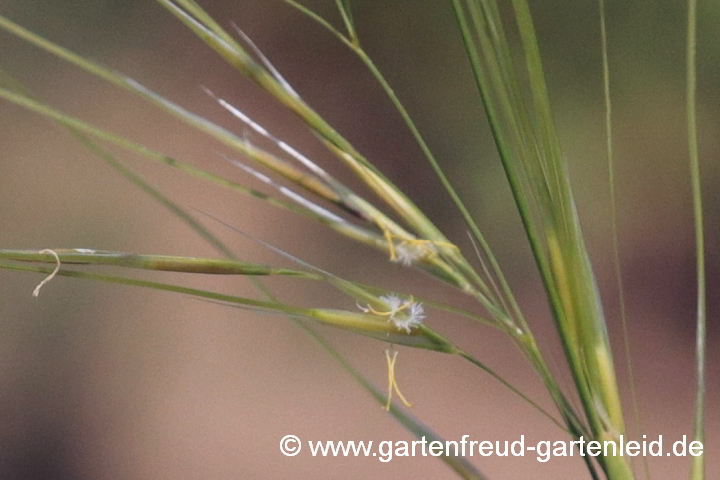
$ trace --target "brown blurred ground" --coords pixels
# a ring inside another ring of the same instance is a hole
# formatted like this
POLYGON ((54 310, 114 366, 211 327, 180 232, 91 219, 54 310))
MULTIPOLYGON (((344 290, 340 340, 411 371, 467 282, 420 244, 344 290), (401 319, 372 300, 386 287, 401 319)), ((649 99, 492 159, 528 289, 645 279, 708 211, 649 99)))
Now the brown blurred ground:
MULTIPOLYGON (((0 479, 278 478, 454 478, 442 463, 432 458, 398 458, 387 464, 371 459, 285 458, 277 451, 280 437, 292 433, 304 440, 410 440, 409 436, 308 338, 282 318, 258 316, 173 295, 64 279, 54 280, 35 301, 29 296, 40 277, 0 270, 0 479)), ((610 6, 609 21, 620 235, 630 329, 643 426, 632 431, 674 439, 691 432, 693 392, 694 276, 692 224, 684 115, 684 7, 675 1, 610 6)), ((548 355, 561 362, 541 289, 473 85, 449 5, 432 2, 358 2, 355 12, 361 40, 398 92, 485 231, 548 355)), ((65 131, 4 102, 0 107, 0 246, 12 248, 80 247, 201 256, 217 254, 166 211, 81 148, 65 131)), ((125 73, 192 110, 241 131, 198 87, 208 86, 302 149, 339 177, 355 182, 299 124, 216 58, 158 6, 141 2, 96 1, 91 6, 10 0, 0 6, 1 13, 70 48, 125 73)), ((213 2, 211 11, 224 25, 235 20, 258 44, 306 99, 399 185, 465 249, 465 229, 411 139, 379 89, 355 59, 324 32, 278 1, 251 0, 244 2, 213 2)), ((562 142, 570 162, 580 213, 602 291, 624 392, 628 393, 611 257, 597 17, 594 2, 533 2, 562 142)), ((202 209, 342 276, 474 305, 412 272, 387 264, 386 259, 292 216, 217 189, 123 153, 121 158, 184 206, 202 209)), ((218 145, 130 97, 2 33, 0 37, 1 68, 20 79, 51 104, 174 156, 257 186, 217 158, 218 145)), ((443 355, 401 350, 398 376, 404 391, 416 404, 411 411, 451 441, 467 434, 476 439, 561 439, 562 433, 476 369, 443 355)), ((709 478, 718 477, 718 369, 714 315, 717 310, 719 196, 720 56, 713 27, 720 19, 716 6, 706 6, 700 17, 699 125, 706 208, 710 313, 707 429, 709 478)), ((548 406, 542 387, 510 344, 496 333, 434 312, 427 321, 548 406)), ((474 460, 491 478, 586 478, 578 458, 539 464, 529 458, 474 460)), ((376 385, 385 382, 384 345, 331 330, 322 330, 376 385)), ((353 307, 319 286, 272 280, 270 284, 292 304, 353 307)), ((245 258, 280 265, 288 262, 211 223, 212 228, 245 258)), ((153 278, 255 296, 245 281, 148 275, 153 278)), ((651 459, 653 479, 686 478, 688 459, 651 459)), ((340 24, 330 1, 307 3, 340 24)))

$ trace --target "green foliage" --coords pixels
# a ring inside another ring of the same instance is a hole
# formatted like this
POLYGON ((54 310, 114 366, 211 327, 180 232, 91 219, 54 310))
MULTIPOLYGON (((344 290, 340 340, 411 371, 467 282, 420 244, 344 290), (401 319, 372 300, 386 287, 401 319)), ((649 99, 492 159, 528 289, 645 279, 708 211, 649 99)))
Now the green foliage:
MULTIPOLYGON (((295 0, 283 1, 326 29, 361 60, 389 98, 470 230, 476 250, 469 255, 456 246, 420 207, 320 115, 284 79, 239 28, 240 42, 192 0, 157 0, 221 58, 301 120, 343 167, 355 174, 373 196, 365 198, 210 91, 213 100, 305 167, 254 145, 208 119, 188 111, 133 80, 51 42, 1 16, 2 29, 111 84, 132 93, 253 162, 253 166, 238 165, 276 190, 276 195, 265 194, 173 158, 53 108, 10 79, 0 80, 0 97, 65 127, 88 149, 175 214, 225 256, 226 260, 75 249, 54 249, 61 267, 57 275, 174 292, 271 314, 287 316, 312 337, 367 391, 382 404, 384 397, 339 354, 311 325, 330 325, 385 342, 457 356, 491 375, 573 437, 615 441, 627 432, 602 305, 580 225, 565 158, 556 132, 544 70, 528 1, 512 0, 514 19, 522 46, 523 70, 511 48, 497 2, 493 0, 452 0, 452 5, 485 112, 540 276, 573 380, 573 392, 564 391, 547 362, 487 240, 393 89, 362 46, 349 0, 335 1, 346 33, 295 0), (435 281, 447 284, 475 300, 482 315, 438 302, 346 280, 268 246, 297 263, 297 269, 277 268, 233 259, 233 252, 208 231, 199 221, 98 145, 107 143, 194 177, 310 219, 354 241, 381 251, 393 261, 428 272, 435 281), (347 296, 361 310, 297 307, 278 300, 260 282, 255 284, 268 298, 259 300, 156 282, 69 269, 67 265, 103 265, 133 269, 222 275, 283 276, 298 282, 319 281, 347 296), (492 370, 425 323, 421 302, 434 308, 459 313, 504 332, 523 355, 544 384, 562 420, 557 419, 492 370), (262 169, 298 190, 293 192, 256 169, 262 169), (336 206, 343 216, 330 212, 324 205, 336 206), (570 400, 575 394, 582 400, 579 409, 570 400), (480 270, 472 265, 473 254, 480 260, 480 270)), ((688 111, 698 257, 698 397, 696 439, 703 441, 703 414, 705 317, 702 212, 694 115, 694 6, 689 21, 688 72, 688 111)), ((55 263, 55 256, 28 250, 0 250, 0 268, 51 274, 51 269, 26 263, 55 263)), ((598 478, 597 466, 612 480, 635 478, 630 463, 623 457, 599 457, 597 464, 585 458, 590 476, 598 478)), ((604 19, 601 15, 609 158, 612 163, 609 77, 604 19)), ((393 405, 388 411, 412 433, 437 438, 429 429, 393 405)), ((442 458, 462 478, 485 478, 462 458, 442 458)), ((703 478, 702 456, 693 463, 693 479, 703 478)), ((617 233, 613 233, 620 292, 622 287, 617 249, 617 233)))

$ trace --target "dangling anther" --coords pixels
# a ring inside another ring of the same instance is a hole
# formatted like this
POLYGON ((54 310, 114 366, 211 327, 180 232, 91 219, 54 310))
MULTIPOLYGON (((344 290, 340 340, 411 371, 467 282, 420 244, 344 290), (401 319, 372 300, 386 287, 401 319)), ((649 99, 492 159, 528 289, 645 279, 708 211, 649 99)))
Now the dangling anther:
POLYGON ((393 239, 392 241, 393 236, 391 232, 387 228, 383 226, 383 234, 388 244, 388 248, 390 255, 390 261, 394 262, 398 260, 397 259, 393 239))
POLYGON ((398 386, 395 377, 395 363, 397 358, 398 352, 391 347, 385 350, 385 354, 388 366, 388 396, 386 404, 383 408, 387 411, 389 411, 392 403, 393 390, 405 405, 405 406, 410 407, 413 405, 404 397, 398 386))

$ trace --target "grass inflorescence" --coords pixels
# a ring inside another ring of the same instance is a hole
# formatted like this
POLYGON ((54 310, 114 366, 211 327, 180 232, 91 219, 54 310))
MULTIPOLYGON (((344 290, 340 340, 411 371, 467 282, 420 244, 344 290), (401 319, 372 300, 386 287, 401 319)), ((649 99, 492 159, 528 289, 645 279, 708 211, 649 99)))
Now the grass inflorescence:
MULTIPOLYGON (((143 100, 210 137, 233 153, 217 155, 266 185, 273 194, 264 193, 169 156, 48 105, 17 82, 5 77, 0 84, 0 99, 36 113, 67 129, 88 149, 175 214, 216 248, 223 259, 141 254, 88 249, 0 250, 0 267, 168 291, 269 314, 287 316, 328 351, 345 370, 413 434, 439 438, 391 401, 393 392, 408 406, 395 377, 396 345, 457 356, 492 376, 575 439, 617 440, 628 433, 602 304, 582 231, 565 158, 557 134, 539 45, 527 0, 510 2, 522 51, 513 53, 498 3, 493 0, 454 0, 450 1, 477 88, 545 292, 572 381, 570 389, 562 385, 539 346, 531 322, 523 312, 495 254, 472 213, 454 187, 395 91, 363 48, 349 0, 336 0, 342 29, 295 0, 283 1, 331 33, 363 63, 388 97, 466 225, 474 249, 465 251, 436 225, 410 197, 302 98, 237 24, 227 29, 192 0, 157 0, 160 5, 238 72, 303 122, 341 166, 352 172, 365 188, 362 194, 223 98, 221 94, 205 88, 208 99, 274 148, 265 148, 169 100, 136 81, 54 43, 0 15, 1 29, 143 100), (102 147, 105 143, 191 176, 300 216, 385 256, 388 261, 428 273, 431 280, 449 286, 473 300, 478 308, 469 310, 414 294, 361 283, 327 272, 260 240, 252 239, 294 262, 296 268, 281 268, 243 261, 204 226, 207 217, 181 207, 102 147), (543 383, 557 411, 549 412, 480 360, 434 329, 433 315, 437 311, 460 313, 483 327, 499 329, 516 346, 543 383), (329 325, 387 343, 388 393, 381 394, 322 335, 315 325, 329 325), (128 277, 93 273, 86 268, 99 265, 137 270, 169 271, 203 275, 238 275, 250 277, 265 298, 261 300, 128 277), (302 288, 302 282, 322 282, 347 298, 347 309, 294 306, 274 296, 259 278, 285 276, 302 288), (59 269, 34 264, 59 264, 59 269)), ((688 113, 698 257, 698 390, 696 439, 703 441, 703 416, 705 317, 702 214, 694 114, 694 40, 695 7, 690 3, 688 54, 688 113)), ((609 166, 613 222, 616 211, 613 175, 610 94, 603 0, 598 28, 604 71, 609 166)), ((585 459, 592 478, 633 479, 633 467, 625 456, 599 456, 596 461, 585 459)), ((485 478, 472 464, 461 458, 442 458, 462 478, 485 478)), ((616 227, 613 223, 613 241, 620 294, 623 290, 616 227)), ((702 456, 694 459, 692 479, 703 478, 702 456)), ((628 332, 624 325, 627 355, 629 351, 628 332)), ((637 401, 632 399, 637 422, 637 401)))

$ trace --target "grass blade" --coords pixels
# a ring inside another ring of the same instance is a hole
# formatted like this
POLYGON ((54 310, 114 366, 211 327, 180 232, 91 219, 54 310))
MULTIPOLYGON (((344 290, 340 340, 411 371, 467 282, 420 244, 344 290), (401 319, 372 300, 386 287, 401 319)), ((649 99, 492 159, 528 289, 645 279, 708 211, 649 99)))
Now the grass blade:
MULTIPOLYGON (((627 369, 633 415, 637 431, 644 431, 643 423, 640 417, 640 412, 636 389, 636 383, 632 361, 631 348, 625 301, 623 276, 620 259, 617 220, 617 201, 615 187, 615 162, 613 154, 612 115, 612 109, 608 53, 608 42, 606 26, 605 1, 599 0, 599 11, 601 34, 601 44, 603 71, 603 79, 605 108, 606 152, 608 167, 608 178, 611 214, 611 231, 614 269, 617 284, 618 298, 625 356, 627 364, 627 369)), ((646 479, 650 480, 649 461, 644 455, 642 461, 646 479)))
MULTIPOLYGON (((505 170, 548 296, 556 326, 593 435, 621 435, 624 431, 624 421, 606 326, 593 271, 584 243, 570 185, 566 161, 563 157, 555 130, 539 48, 528 4, 525 0, 512 0, 516 22, 522 43, 529 86, 530 102, 524 102, 525 93, 514 75, 515 65, 502 29, 502 22, 496 0, 453 0, 453 4, 476 80, 505 170)), ((570 410, 540 355, 529 348, 530 362, 541 372, 561 411, 570 410)), ((619 478, 632 478, 632 474, 623 459, 600 459, 604 469, 619 478)), ((569 426, 575 432, 582 432, 582 425, 569 426)))
POLYGON ((346 28, 348 32, 348 36, 354 44, 357 44, 359 40, 358 39, 357 34, 354 23, 352 18, 352 14, 349 0, 336 0, 336 5, 340 13, 346 28))
MULTIPOLYGON (((226 259, 202 258, 160 255, 144 255, 132 253, 100 250, 78 249, 51 249, 57 254, 61 264, 88 265, 105 265, 144 270, 222 275, 265 276, 273 275, 298 277, 312 279, 321 279, 319 275, 297 270, 267 267, 263 265, 226 259)), ((16 261, 51 263, 55 262, 54 257, 46 254, 41 254, 34 250, 18 250, 0 249, 0 259, 16 261)))
MULTIPOLYGON (((704 444, 705 440, 704 423, 705 397, 706 383, 705 377, 707 322, 704 234, 701 183, 697 139, 696 87, 697 81, 696 75, 697 13, 697 0, 688 0, 687 49, 687 109, 688 137, 692 190, 695 233, 697 290, 696 373, 696 396, 694 430, 693 439, 704 444)), ((705 480, 705 463, 704 454, 692 457, 691 480, 705 480)))

